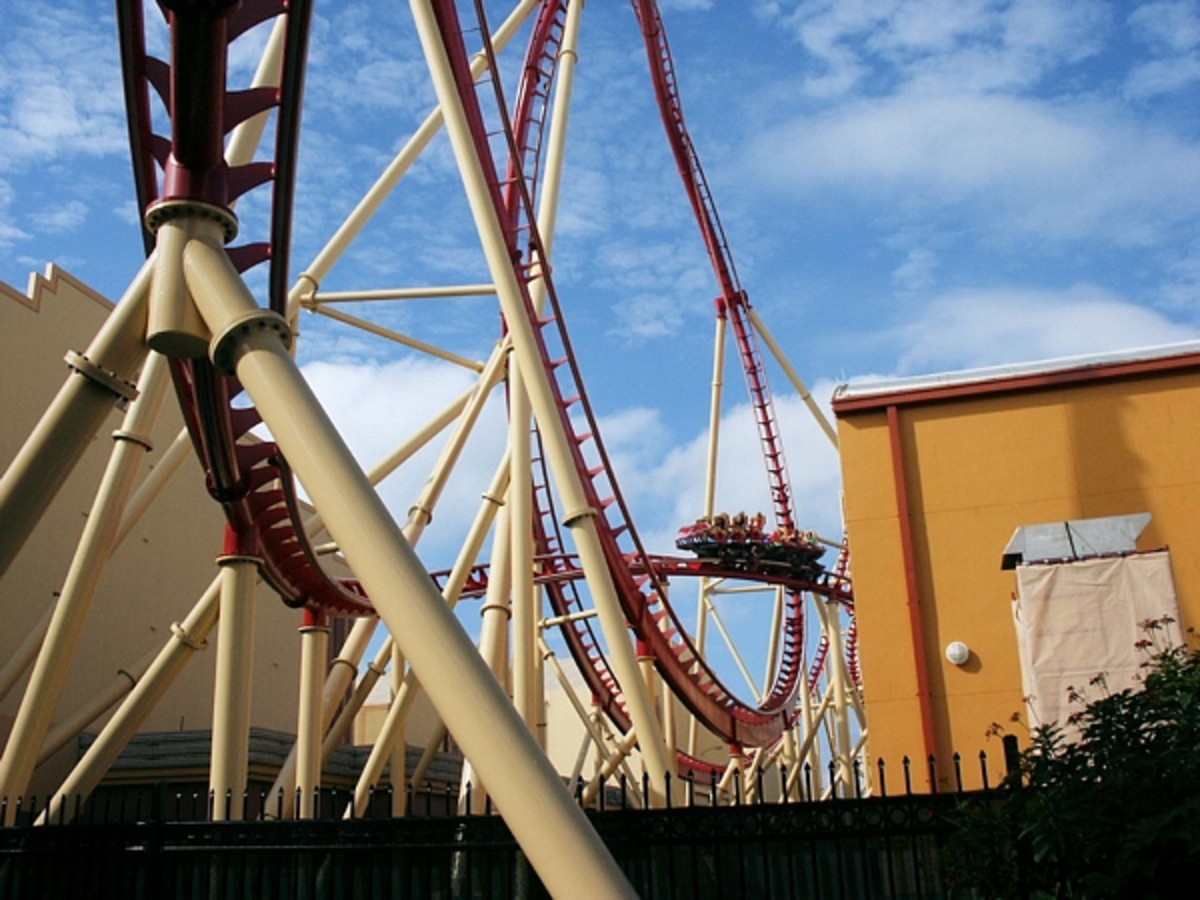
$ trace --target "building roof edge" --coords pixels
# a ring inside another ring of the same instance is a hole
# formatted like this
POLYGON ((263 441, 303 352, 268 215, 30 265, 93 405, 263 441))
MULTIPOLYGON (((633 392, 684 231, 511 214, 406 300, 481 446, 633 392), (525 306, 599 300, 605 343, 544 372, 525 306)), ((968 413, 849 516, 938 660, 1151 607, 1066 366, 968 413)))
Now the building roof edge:
POLYGON ((1200 340, 1117 351, 892 379, 864 380, 842 384, 835 390, 832 403, 835 414, 941 401, 982 395, 1052 387, 1075 383, 1200 368, 1200 340))

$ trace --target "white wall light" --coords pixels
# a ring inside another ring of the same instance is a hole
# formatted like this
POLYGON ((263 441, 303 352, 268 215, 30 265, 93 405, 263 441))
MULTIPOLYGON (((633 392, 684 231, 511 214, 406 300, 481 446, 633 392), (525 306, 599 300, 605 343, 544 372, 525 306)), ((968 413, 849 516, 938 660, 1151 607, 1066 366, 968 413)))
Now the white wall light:
POLYGON ((962 666, 968 661, 971 652, 969 648, 965 643, 958 641, 953 641, 946 646, 945 651, 946 658, 953 664, 957 666, 962 666))

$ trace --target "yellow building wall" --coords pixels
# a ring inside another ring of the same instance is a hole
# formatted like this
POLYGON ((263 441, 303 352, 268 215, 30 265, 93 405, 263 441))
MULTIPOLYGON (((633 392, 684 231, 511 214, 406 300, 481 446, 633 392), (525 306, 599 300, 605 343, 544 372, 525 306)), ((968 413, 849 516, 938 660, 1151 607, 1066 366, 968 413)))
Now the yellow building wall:
MULTIPOLYGON (((961 752, 968 787, 979 783, 979 751, 988 752, 993 782, 1002 772, 1000 739, 987 736, 992 722, 1010 725, 1011 714, 1025 711, 1010 603, 1016 586, 1012 571, 1001 571, 1001 554, 1017 526, 1150 511, 1154 517, 1139 542, 1140 549, 1170 546, 1185 627, 1200 622, 1200 529, 1196 529, 1196 510, 1200 509, 1200 466, 1193 428, 1200 419, 1200 376, 1192 371, 896 406, 897 428, 903 454, 916 589, 919 598, 939 770, 943 786, 951 782, 951 753, 961 752), (951 641, 963 641, 973 652, 961 668, 947 661, 943 650, 951 641)), ((839 431, 871 754, 896 772, 904 755, 919 761, 925 754, 891 438, 885 411, 839 412, 839 431)))

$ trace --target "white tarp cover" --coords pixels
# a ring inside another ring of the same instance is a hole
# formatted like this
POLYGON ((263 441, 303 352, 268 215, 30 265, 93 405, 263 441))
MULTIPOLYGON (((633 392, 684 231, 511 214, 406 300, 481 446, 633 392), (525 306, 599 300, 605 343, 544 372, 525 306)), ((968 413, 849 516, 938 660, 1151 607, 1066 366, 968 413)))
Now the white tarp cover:
POLYGON ((1013 608, 1027 709, 1032 727, 1057 722, 1070 734, 1066 719, 1085 703, 1139 684, 1151 652, 1184 643, 1169 553, 1164 551, 1051 564, 1017 566, 1018 596, 1013 608), (1172 620, 1151 631, 1145 627, 1146 621, 1162 622, 1165 617, 1172 620), (1082 702, 1069 702, 1072 689, 1082 697, 1082 702), (1153 647, 1138 647, 1143 640, 1153 641, 1153 647))

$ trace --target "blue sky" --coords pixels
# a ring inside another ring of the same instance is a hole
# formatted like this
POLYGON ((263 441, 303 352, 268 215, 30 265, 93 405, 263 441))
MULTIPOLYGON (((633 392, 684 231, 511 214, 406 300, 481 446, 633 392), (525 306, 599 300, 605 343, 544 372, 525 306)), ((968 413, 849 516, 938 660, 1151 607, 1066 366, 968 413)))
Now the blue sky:
MULTIPOLYGON (((969 0, 793 2, 662 0, 685 111, 750 299, 821 400, 841 381, 868 376, 908 375, 1193 339, 1200 335, 1200 4, 969 0)), ((640 528, 658 550, 700 510, 711 359, 713 280, 657 118, 636 21, 628 4, 592 1, 586 8, 554 269, 585 380, 640 528)), ((18 286, 51 260, 113 297, 120 294, 140 261, 111 9, 90 2, 6 3, 0 47, 0 278, 18 286)), ((316 3, 293 254, 296 270, 306 265, 431 106, 433 95, 405 3, 316 3)), ((438 142, 323 286, 331 290, 486 280, 448 144, 438 142)), ((329 324, 306 319, 301 343, 304 368, 365 463, 382 456, 406 429, 464 389, 469 377, 329 324)), ((772 372, 801 521, 834 535, 839 530, 837 461, 779 372, 772 372)), ((494 303, 479 299, 371 307, 387 325, 482 360, 498 334, 494 303)), ((731 369, 720 506, 765 507, 749 411, 731 369)), ((491 474, 502 414, 495 408, 477 441, 429 536, 429 555, 442 557, 491 474)), ((231 81, 246 82, 262 41, 254 34, 235 46, 231 81)), ((425 476, 419 466, 384 491, 401 516, 425 476)), ((266 202, 251 194, 239 212, 252 233, 266 202)), ((491 2, 497 22, 508 4, 491 2)))

